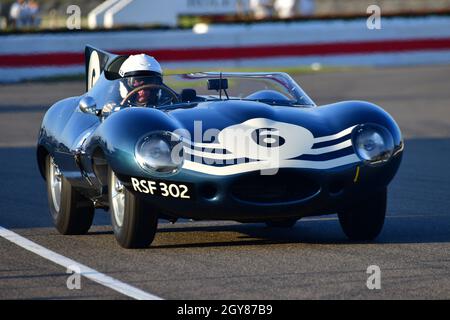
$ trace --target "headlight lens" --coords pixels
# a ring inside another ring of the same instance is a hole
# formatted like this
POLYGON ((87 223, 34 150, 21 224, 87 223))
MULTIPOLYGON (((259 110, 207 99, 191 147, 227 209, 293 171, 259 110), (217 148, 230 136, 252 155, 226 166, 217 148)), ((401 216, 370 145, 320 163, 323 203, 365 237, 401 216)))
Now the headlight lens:
POLYGON ((135 155, 137 160, 141 167, 153 173, 162 174, 169 174, 177 172, 183 166, 183 150, 182 141, 180 137, 170 132, 160 131, 162 132, 153 132, 140 139, 136 146, 135 155))
POLYGON ((385 128, 381 126, 373 124, 358 125, 354 130, 352 139, 356 154, 363 160, 373 165, 387 162, 392 156, 394 149, 394 142, 391 133, 385 128))

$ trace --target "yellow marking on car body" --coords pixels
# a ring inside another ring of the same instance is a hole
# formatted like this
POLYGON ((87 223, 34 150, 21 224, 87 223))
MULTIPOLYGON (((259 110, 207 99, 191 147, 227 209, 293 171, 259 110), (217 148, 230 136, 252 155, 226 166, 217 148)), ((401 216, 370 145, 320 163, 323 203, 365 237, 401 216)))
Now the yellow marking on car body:
POLYGON ((354 183, 357 183, 359 179, 360 169, 360 168, 361 167, 357 166, 356 172, 354 180, 354 183))

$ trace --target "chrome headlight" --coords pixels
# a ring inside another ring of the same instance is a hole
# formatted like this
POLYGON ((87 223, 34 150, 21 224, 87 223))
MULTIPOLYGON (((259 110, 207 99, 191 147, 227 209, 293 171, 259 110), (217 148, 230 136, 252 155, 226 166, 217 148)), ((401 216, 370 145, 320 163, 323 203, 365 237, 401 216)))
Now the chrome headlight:
POLYGON ((139 140, 135 149, 135 157, 142 168, 152 173, 161 174, 171 174, 176 172, 183 166, 183 150, 182 141, 180 137, 170 132, 164 131, 149 133, 139 140))
POLYGON ((355 128, 352 135, 352 141, 356 153, 362 160, 374 165, 387 162, 392 156, 394 149, 394 143, 392 135, 386 128, 375 124, 364 124, 355 128))

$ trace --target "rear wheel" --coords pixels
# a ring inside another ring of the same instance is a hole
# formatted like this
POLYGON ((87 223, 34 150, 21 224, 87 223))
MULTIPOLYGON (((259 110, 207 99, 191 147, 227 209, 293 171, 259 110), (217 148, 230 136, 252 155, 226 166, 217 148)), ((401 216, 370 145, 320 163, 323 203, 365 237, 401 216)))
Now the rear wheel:
POLYGON ((266 222, 266 224, 268 227, 275 228, 291 228, 295 225, 298 220, 299 219, 287 219, 283 220, 271 221, 266 222))
POLYGON ((75 235, 86 234, 92 225, 95 209, 93 203, 72 187, 70 183, 61 173, 58 167, 51 156, 47 156, 46 161, 46 175, 48 199, 49 207, 53 222, 56 228, 61 234, 68 235, 75 235))
POLYGON ((114 231, 115 238, 120 245, 125 248, 146 248, 152 243, 157 229, 158 217, 158 213, 147 203, 133 194, 124 187, 111 169, 109 169, 108 179, 109 183, 108 188, 111 219, 114 231))
POLYGON ((358 241, 369 241, 375 239, 380 233, 384 225, 387 203, 387 187, 375 192, 371 195, 359 200, 353 205, 345 209, 338 213, 339 220, 342 228, 347 237, 351 240, 358 241))

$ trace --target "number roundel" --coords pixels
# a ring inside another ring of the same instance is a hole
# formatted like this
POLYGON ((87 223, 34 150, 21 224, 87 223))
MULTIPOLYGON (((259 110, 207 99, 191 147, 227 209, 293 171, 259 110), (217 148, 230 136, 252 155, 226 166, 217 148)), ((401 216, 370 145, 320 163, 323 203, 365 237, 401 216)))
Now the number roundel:
POLYGON ((231 126, 226 128, 219 133, 218 140, 223 147, 238 158, 246 158, 258 160, 270 160, 275 158, 280 160, 295 158, 309 151, 312 147, 314 143, 314 135, 307 129, 297 125, 275 121, 263 118, 252 119, 240 124, 231 126))
POLYGON ((90 90, 95 84, 99 78, 101 73, 100 60, 98 53, 94 50, 91 54, 89 61, 88 70, 88 90, 90 90))
POLYGON ((254 130, 251 136, 254 142, 263 147, 270 148, 274 148, 279 147, 285 144, 285 139, 279 135, 279 131, 277 129, 273 128, 260 128, 262 129, 258 129, 254 130))

